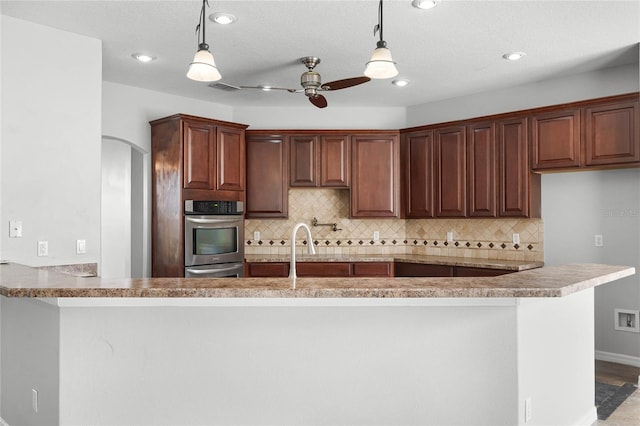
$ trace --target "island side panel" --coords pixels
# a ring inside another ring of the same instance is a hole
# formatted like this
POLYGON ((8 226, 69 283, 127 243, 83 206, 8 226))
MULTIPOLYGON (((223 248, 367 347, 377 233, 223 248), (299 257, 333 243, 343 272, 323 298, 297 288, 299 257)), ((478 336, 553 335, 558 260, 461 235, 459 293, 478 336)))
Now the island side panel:
POLYGON ((62 424, 320 424, 461 424, 512 425, 517 422, 516 301, 507 306, 386 307, 137 307, 61 308, 61 378, 60 415, 62 424))
POLYGON ((2 351, 1 360, 1 405, 2 420, 9 425, 51 426, 59 424, 59 311, 57 307, 46 304, 36 299, 24 299, 8 298, 0 296, 1 326, 0 334, 2 351), (37 412, 33 406, 33 390, 37 391, 37 412))
POLYGON ((519 405, 520 412, 518 424, 530 426, 551 424, 559 426, 564 425, 595 424, 597 416, 594 400, 595 389, 594 332, 594 289, 588 289, 562 298, 520 299, 518 310, 518 337, 519 405), (531 401, 531 419, 525 422, 525 401, 528 397, 531 401))

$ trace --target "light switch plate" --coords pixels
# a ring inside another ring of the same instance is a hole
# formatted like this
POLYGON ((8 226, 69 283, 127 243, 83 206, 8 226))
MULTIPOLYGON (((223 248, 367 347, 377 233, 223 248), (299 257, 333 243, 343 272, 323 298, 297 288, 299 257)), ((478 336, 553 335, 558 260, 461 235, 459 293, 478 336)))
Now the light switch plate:
POLYGON ((76 253, 79 254, 86 254, 86 240, 77 240, 76 243, 76 253))

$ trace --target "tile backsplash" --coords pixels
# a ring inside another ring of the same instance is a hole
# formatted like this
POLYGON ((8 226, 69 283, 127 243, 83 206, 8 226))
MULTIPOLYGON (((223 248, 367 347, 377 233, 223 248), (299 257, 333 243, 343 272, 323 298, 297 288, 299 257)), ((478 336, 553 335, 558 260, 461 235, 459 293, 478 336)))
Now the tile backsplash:
MULTIPOLYGON (((543 261, 543 219, 509 219, 505 218, 469 219, 349 219, 349 191, 344 189, 289 189, 289 219, 246 219, 245 224, 245 254, 290 254, 291 230, 296 223, 303 222, 310 226, 317 252, 322 254, 420 254, 490 259, 533 261, 543 261), (321 223, 336 224, 337 232, 330 226, 311 226, 314 217, 321 223), (519 234, 520 244, 514 244, 511 237, 515 233, 519 234), (448 231, 453 232, 453 241, 447 243, 446 238, 448 231), (253 240, 254 231, 260 231, 260 240, 253 240), (374 240, 374 232, 379 233, 379 239, 374 240)), ((297 250, 302 251, 306 240, 306 234, 302 229, 296 237, 297 250)))

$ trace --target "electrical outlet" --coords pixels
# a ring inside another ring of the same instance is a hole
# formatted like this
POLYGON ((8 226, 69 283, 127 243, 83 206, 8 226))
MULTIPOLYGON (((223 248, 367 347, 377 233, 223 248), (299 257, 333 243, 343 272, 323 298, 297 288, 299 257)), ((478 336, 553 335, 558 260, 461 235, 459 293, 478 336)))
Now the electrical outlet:
POLYGON ((18 238, 22 237, 22 222, 18 220, 10 220, 10 225, 9 223, 10 228, 9 237, 12 238, 18 238))
POLYGON ((530 397, 525 399, 524 404, 524 422, 527 423, 531 421, 532 417, 532 401, 530 397))
POLYGON ((449 242, 453 242, 453 231, 448 231, 446 234, 446 241, 449 242))
POLYGON ((38 241, 37 250, 37 256, 41 257, 44 256, 48 256, 48 241, 38 241))
POLYGON ((260 236, 261 236, 259 231, 254 231, 253 234, 253 238, 255 241, 259 241, 260 240, 260 236))
POLYGON ((379 240, 380 236, 379 238, 379 231, 374 231, 373 234, 373 240, 375 241, 379 240))
POLYGON ((603 235, 599 234, 596 234, 594 237, 594 245, 597 247, 603 247, 604 245, 603 239, 603 235))
POLYGON ((513 233, 512 236, 512 243, 515 244, 520 244, 520 238, 518 233, 513 233))
POLYGON ((79 254, 86 254, 86 240, 77 240, 76 243, 76 253, 79 254))

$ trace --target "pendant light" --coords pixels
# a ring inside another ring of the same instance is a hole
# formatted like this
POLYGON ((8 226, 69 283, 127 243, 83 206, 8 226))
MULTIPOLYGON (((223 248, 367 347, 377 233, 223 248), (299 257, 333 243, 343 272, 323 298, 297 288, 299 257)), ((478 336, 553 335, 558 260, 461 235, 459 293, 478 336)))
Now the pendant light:
POLYGON ((383 39, 383 0, 380 0, 379 4, 378 19, 378 24, 374 28, 374 35, 379 31, 380 35, 380 39, 377 43, 376 48, 366 66, 364 73, 365 76, 375 79, 382 79, 391 78, 399 74, 386 43, 383 39))
POLYGON ((195 55, 193 61, 190 65, 186 76, 190 79, 198 81, 209 82, 220 80, 222 77, 215 63, 213 56, 209 50, 209 46, 205 40, 205 8, 208 4, 208 0, 203 0, 199 23, 196 28, 196 32, 198 35, 198 50, 195 55), (202 38, 200 41, 200 34, 202 34, 202 38))

